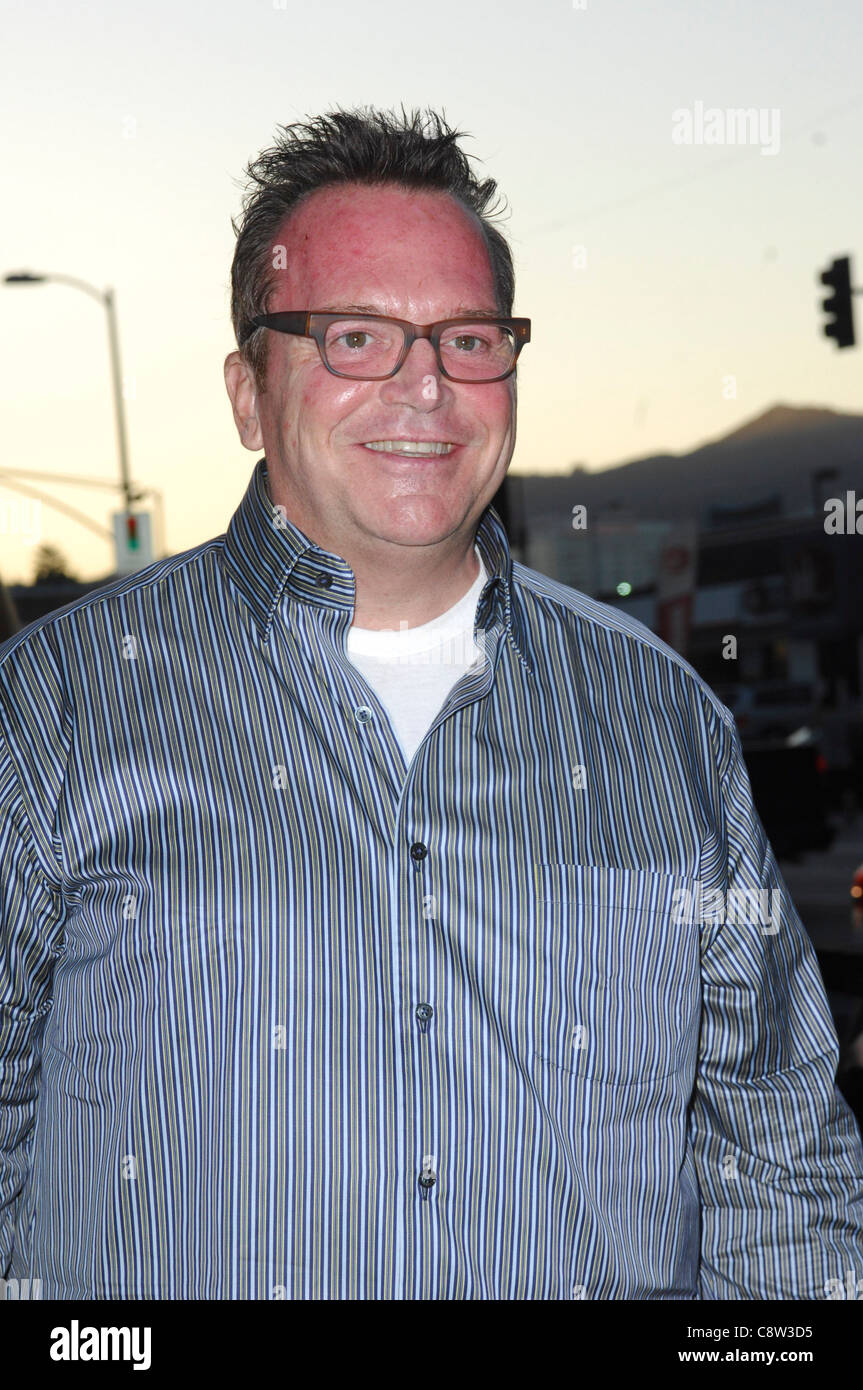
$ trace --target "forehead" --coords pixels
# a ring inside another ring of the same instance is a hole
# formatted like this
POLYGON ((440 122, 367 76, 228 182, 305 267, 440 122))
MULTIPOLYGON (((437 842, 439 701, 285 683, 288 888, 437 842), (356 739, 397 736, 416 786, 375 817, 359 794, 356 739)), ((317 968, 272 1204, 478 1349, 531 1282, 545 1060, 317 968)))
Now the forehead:
POLYGON ((486 245, 477 219, 451 196, 443 192, 408 189, 396 185, 372 186, 351 184, 328 187, 313 194, 290 215, 280 229, 279 240, 285 247, 285 269, 277 271, 270 307, 322 308, 328 305, 407 302, 417 304, 449 298, 469 308, 495 310, 494 283, 486 245))

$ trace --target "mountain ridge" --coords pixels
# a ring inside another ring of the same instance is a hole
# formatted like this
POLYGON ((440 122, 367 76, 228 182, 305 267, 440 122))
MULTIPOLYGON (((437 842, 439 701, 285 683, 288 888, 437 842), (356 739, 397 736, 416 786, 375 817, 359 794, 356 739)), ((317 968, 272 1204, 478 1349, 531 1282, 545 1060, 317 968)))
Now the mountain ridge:
POLYGON ((812 515, 822 498, 854 487, 863 492, 863 416, 816 405, 795 406, 779 401, 725 435, 702 443, 686 453, 663 453, 632 459, 595 471, 576 465, 568 475, 513 474, 523 485, 523 502, 528 513, 546 515, 558 511, 566 518, 573 503, 581 502, 599 510, 625 508, 647 519, 693 516, 709 526, 712 512, 772 505, 777 515, 812 515), (816 478, 824 469, 835 470, 835 477, 816 478))

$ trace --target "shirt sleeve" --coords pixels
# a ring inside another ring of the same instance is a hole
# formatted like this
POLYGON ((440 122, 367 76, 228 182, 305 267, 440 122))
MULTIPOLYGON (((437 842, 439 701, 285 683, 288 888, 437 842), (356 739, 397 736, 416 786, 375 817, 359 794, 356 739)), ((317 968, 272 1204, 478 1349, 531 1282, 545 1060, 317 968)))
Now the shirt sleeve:
POLYGON ((736 726, 732 726, 732 755, 720 785, 725 833, 725 911, 702 931, 702 1012, 697 1071, 689 1125, 701 1198, 700 1294, 703 1299, 823 1299, 844 1297, 850 1279, 863 1279, 863 1147, 856 1119, 834 1083, 839 1057, 838 1042, 813 946, 796 911, 755 808, 736 726))
POLYGON ((62 948, 61 900, 44 877, 37 861, 6 740, 0 732, 0 1277, 7 1278, 12 1258, 18 1208, 29 1172, 29 1156, 35 1119, 43 1021, 52 1004, 50 993, 55 961, 62 948))

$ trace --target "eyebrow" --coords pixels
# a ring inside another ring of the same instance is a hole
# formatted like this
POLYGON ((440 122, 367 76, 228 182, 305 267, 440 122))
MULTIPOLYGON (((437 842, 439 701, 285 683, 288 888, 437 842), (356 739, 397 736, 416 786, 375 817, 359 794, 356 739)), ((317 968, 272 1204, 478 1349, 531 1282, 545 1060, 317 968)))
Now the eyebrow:
MULTIPOLYGON (((382 313, 379 307, 354 303, 324 306, 317 311, 338 313, 345 312, 366 313, 381 317, 399 317, 382 313)), ((481 309, 469 306, 459 305, 445 318, 451 318, 469 316, 479 318, 495 318, 500 317, 496 309, 481 309)))

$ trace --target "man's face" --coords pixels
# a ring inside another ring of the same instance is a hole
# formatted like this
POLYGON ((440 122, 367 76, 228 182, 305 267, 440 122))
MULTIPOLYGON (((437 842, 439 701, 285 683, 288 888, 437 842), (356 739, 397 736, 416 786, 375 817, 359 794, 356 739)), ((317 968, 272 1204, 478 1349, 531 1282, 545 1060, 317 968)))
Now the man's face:
MULTIPOLYGON (((464 542, 503 480, 515 443, 515 377, 492 384, 453 383, 440 375, 430 342, 416 340, 396 377, 382 381, 346 380, 326 371, 314 340, 271 332, 265 392, 259 395, 233 353, 225 371, 241 438, 248 448, 265 450, 273 500, 285 504, 289 516, 315 543, 344 556, 393 557, 392 546, 431 546, 464 542), (404 439, 452 444, 449 454, 415 457, 372 450, 369 443, 404 439)), ((280 272, 267 311, 355 309, 425 323, 473 312, 498 313, 488 253, 476 222, 446 194, 352 185, 322 189, 299 208, 281 231, 288 267, 280 272)))

